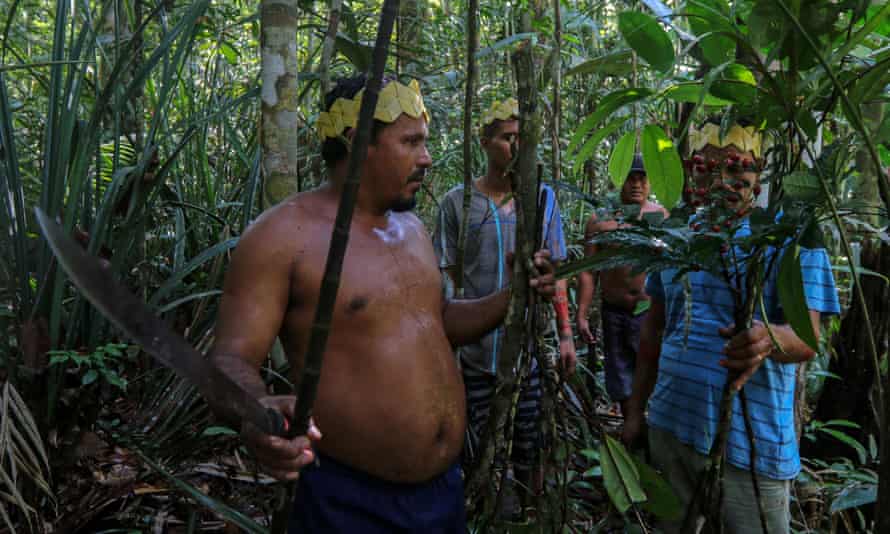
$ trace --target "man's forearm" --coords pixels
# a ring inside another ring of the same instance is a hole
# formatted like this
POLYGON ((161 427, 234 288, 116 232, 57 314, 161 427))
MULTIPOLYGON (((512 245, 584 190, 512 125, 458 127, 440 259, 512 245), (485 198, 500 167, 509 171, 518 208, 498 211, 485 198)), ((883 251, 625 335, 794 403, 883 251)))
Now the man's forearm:
POLYGON ((578 317, 582 317, 586 318, 593 300, 593 296, 595 292, 595 274, 591 272, 583 272, 579 274, 578 299, 578 306, 577 313, 578 317))
POLYGON ((557 329, 560 340, 572 339, 572 327, 569 318, 567 287, 567 282, 565 279, 557 281, 556 294, 552 301, 556 317, 557 329))
MULTIPOLYGON (((810 360, 815 355, 815 351, 799 338, 790 325, 784 324, 770 324, 770 329, 773 333, 776 341, 781 349, 774 347, 768 357, 773 360, 780 363, 797 363, 810 360)), ((819 330, 817 328, 815 332, 818 337, 819 330)))
MULTIPOLYGON (((211 353, 210 359, 212 364, 216 366, 223 372, 239 384, 249 393, 258 399, 268 395, 267 388, 261 377, 257 368, 237 355, 211 353)), ((241 419, 226 406, 220 405, 210 405, 213 412, 233 428, 239 429, 242 422, 241 419)))
POLYGON ((500 325, 506 316, 510 295, 509 289, 503 289, 488 296, 476 299, 446 300, 443 311, 443 322, 446 335, 453 346, 460 346, 475 342, 483 336, 500 325))

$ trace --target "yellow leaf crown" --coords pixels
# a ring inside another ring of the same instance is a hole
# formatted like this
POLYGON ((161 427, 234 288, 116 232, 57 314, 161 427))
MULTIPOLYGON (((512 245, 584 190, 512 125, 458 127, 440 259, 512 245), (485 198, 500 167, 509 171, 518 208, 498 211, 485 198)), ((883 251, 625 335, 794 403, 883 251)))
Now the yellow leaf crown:
MULTIPOLYGON (((403 112, 413 118, 423 117, 429 124, 430 118, 424 103, 417 80, 412 80, 407 86, 393 79, 379 93, 374 115, 374 119, 387 123, 393 123, 403 112)), ((333 103, 328 111, 320 113, 316 122, 316 127, 321 139, 340 137, 346 128, 356 128, 358 120, 358 115, 364 91, 362 88, 353 99, 339 98, 333 103)))
POLYGON ((519 117, 518 102, 515 98, 509 98, 503 101, 495 101, 489 109, 483 113, 480 128, 480 135, 482 135, 484 128, 496 120, 507 120, 519 117))
POLYGON ((757 158, 761 157, 762 145, 762 134, 753 126, 743 127, 734 123, 724 137, 720 138, 720 126, 713 123, 706 123, 699 129, 692 129, 689 138, 690 150, 694 152, 700 150, 709 144, 718 148, 722 148, 732 145, 743 151, 750 151, 757 158))

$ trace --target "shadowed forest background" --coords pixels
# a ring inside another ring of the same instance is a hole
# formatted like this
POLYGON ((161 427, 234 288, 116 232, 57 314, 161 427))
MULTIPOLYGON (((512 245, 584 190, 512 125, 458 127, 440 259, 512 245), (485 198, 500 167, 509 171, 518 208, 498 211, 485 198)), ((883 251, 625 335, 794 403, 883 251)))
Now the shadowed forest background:
MULTIPOLYGON (((321 183, 325 176, 315 124, 324 90, 338 77, 368 71, 382 1, 237 0, 0 0, 0 440, 0 532, 264 532, 273 503, 274 481, 257 473, 235 430, 217 424, 197 392, 122 337, 68 282, 39 233, 33 214, 40 206, 200 351, 209 348, 227 259, 244 229, 266 206, 321 183)), ((514 52, 524 47, 534 55, 541 178, 557 190, 571 259, 582 257, 584 223, 595 210, 610 214, 620 207, 621 162, 648 138, 658 148, 659 168, 648 169, 656 199, 681 209, 687 125, 712 114, 752 117, 770 133, 766 202, 811 217, 830 253, 844 312, 824 324, 818 355, 799 372, 797 415, 804 469, 792 486, 793 529, 798 532, 890 532, 890 491, 887 360, 890 335, 890 237, 886 231, 890 201, 890 120, 885 112, 890 81, 890 5, 862 0, 510 1, 404 0, 399 12, 386 71, 403 79, 418 78, 431 116, 429 148, 434 162, 415 210, 432 232, 439 198, 458 183, 485 170, 477 129, 482 111, 517 92, 514 52)), ((646 464, 606 437, 620 429, 621 419, 609 414, 597 353, 579 340, 579 372, 568 382, 549 372, 544 405, 546 489, 534 521, 511 526, 479 509, 470 515, 472 532, 649 532, 654 518, 674 513, 675 497, 652 477, 646 464)), ((272 388, 288 392, 287 363, 278 347, 270 353, 264 372, 272 388)), ((568 291, 574 319, 575 276, 568 291)))

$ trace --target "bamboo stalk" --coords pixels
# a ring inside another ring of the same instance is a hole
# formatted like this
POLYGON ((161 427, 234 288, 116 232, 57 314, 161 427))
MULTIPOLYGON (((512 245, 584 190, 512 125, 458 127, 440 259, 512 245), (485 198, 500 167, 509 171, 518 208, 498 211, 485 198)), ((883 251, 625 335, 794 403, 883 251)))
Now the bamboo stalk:
MULTIPOLYGON (((290 428, 289 437, 303 435, 307 432, 321 372, 326 344, 330 330, 349 234, 354 207, 360 184, 360 168, 365 159, 370 138, 373 116, 381 87, 394 21, 398 12, 399 0, 384 0, 373 54, 371 75, 366 83, 359 113, 359 118, 348 161, 347 174, 343 187, 333 230, 313 324, 311 330, 303 369, 299 383, 293 423, 290 428)), ((272 534, 283 532, 287 525, 295 491, 295 482, 288 484, 287 500, 280 504, 273 517, 272 534)))
POLYGON ((459 232, 456 260, 454 285, 455 295, 458 299, 463 296, 464 280, 464 263, 466 242, 469 225, 469 214, 471 203, 473 174, 472 163, 472 148, 471 144, 472 134, 473 95, 477 68, 476 64, 477 24, 478 0, 468 0, 467 25, 467 64, 463 124, 463 131, 464 135, 463 144, 464 182, 461 225, 459 232))

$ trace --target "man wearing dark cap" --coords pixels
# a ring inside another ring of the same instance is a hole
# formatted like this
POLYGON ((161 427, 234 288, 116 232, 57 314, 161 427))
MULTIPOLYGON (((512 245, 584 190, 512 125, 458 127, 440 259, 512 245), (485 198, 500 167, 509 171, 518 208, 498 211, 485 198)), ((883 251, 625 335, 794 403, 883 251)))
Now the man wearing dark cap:
MULTIPOLYGON (((599 272, 583 272, 579 277, 579 290, 577 320, 579 331, 582 337, 592 348, 597 340, 589 322, 588 315, 599 274, 602 290, 602 305, 601 309, 606 388, 611 400, 620 404, 622 413, 626 413, 626 404, 631 392, 634 368, 639 342, 639 330, 649 303, 649 298, 645 290, 646 277, 644 273, 633 274, 630 267, 621 267, 599 272)), ((637 153, 621 190, 621 204, 639 206, 638 218, 647 213, 661 213, 667 218, 668 212, 657 203, 649 201, 650 185, 647 178, 641 155, 637 153)), ((597 252, 598 247, 590 242, 597 234, 614 230, 621 226, 621 222, 614 218, 609 219, 599 218, 593 213, 587 223, 585 233, 585 255, 589 256, 597 252)))

